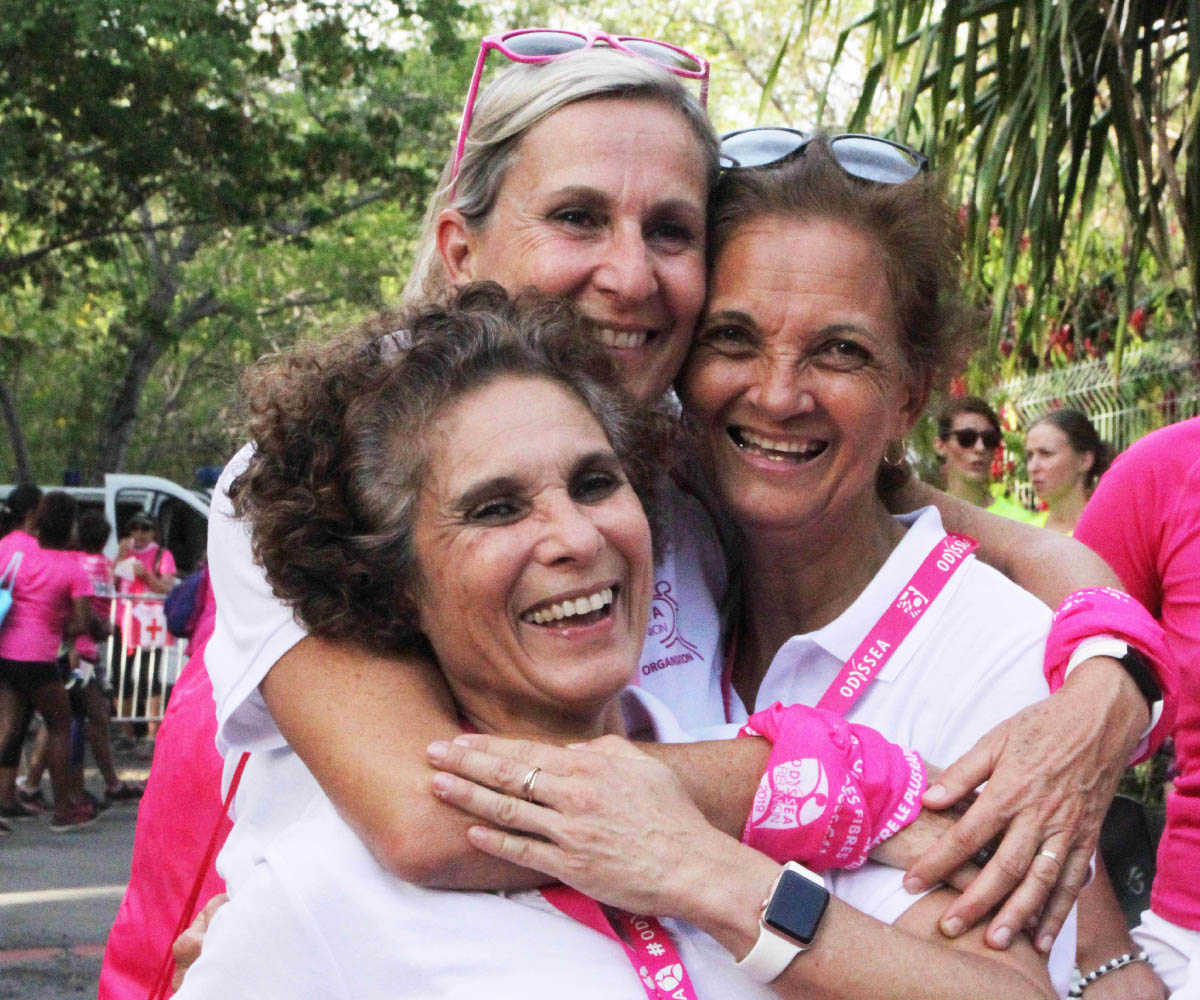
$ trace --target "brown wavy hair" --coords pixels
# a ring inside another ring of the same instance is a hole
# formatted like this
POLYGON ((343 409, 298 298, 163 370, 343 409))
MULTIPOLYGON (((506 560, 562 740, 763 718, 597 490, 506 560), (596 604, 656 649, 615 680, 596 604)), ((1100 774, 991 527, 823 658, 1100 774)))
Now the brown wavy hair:
MULTIPOLYGON (((794 221, 826 221, 844 224, 875 239, 879 247, 900 329, 900 346, 911 376, 928 390, 965 362, 978 318, 962 301, 959 282, 961 234, 957 219, 942 191, 939 177, 925 173, 901 184, 880 184, 851 176, 836 163, 825 135, 817 135, 804 147, 804 152, 777 165, 725 171, 713 194, 709 264, 714 266, 723 248, 746 225, 765 216, 794 221)), ((882 463, 879 480, 880 492, 887 493, 908 479, 908 471, 882 463)))
POLYGON ((380 650, 427 649, 412 597, 419 574, 411 537, 418 493, 428 470, 430 433, 443 413, 470 392, 504 376, 544 378, 562 387, 582 403, 602 427, 654 528, 662 471, 670 468, 674 444, 671 420, 628 397, 591 324, 569 303, 526 292, 512 299, 494 282, 469 285, 446 303, 379 315, 331 344, 306 346, 261 360, 244 378, 249 435, 256 448, 248 467, 230 487, 235 513, 251 523, 253 550, 277 597, 292 606, 310 634, 380 650))

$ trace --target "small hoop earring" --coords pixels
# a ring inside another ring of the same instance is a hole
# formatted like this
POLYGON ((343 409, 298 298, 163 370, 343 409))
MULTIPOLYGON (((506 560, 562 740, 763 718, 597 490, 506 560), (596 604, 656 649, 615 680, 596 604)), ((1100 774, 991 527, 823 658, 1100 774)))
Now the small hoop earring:
POLYGON ((907 456, 905 448, 902 441, 891 441, 886 448, 882 459, 885 465, 894 468, 898 468, 907 465, 907 456), (898 457, 892 458, 893 453, 898 457))

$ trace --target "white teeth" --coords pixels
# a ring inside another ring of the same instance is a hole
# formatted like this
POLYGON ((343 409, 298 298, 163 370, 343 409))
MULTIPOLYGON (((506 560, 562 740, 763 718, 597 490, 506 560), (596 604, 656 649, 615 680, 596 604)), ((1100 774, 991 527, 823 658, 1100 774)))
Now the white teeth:
POLYGON ((611 604, 613 600, 613 591, 610 586, 591 595, 554 604, 547 608, 525 613, 522 618, 528 622, 540 625, 599 610, 611 604))
POLYGON ((778 440, 758 435, 744 429, 739 429, 739 434, 742 440, 746 443, 765 450, 770 451, 797 454, 805 453, 814 450, 815 446, 812 442, 806 440, 798 442, 794 441, 778 440))
POLYGON ((614 330, 610 328, 601 328, 598 333, 602 343, 607 347, 622 349, 634 349, 642 347, 648 339, 648 332, 631 332, 614 330))

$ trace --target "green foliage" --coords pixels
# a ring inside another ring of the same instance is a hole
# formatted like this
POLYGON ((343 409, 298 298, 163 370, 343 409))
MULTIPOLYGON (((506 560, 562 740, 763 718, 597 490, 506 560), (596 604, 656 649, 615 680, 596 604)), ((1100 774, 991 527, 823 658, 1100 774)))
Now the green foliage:
POLYGON ((91 478, 116 468, 166 472, 171 465, 221 461, 228 449, 229 390, 238 367, 271 345, 380 304, 395 281, 439 166, 429 151, 449 148, 474 45, 459 40, 470 15, 454 0, 418 0, 405 4, 335 0, 235 3, 147 0, 118 8, 100 1, 0 0, 0 257, 0 375, 19 405, 38 477, 53 479, 67 463, 83 467, 91 478))
POLYGON ((1195 205, 1200 197, 1200 137, 1196 83, 1200 74, 1200 17, 1193 2, 1165 0, 875 0, 841 33, 835 61, 846 60, 857 40, 865 83, 849 126, 884 132, 920 146, 948 172, 962 199, 968 286, 979 302, 992 304, 987 353, 1010 358, 1009 368, 1056 362, 1046 332, 1070 328, 1071 336, 1056 343, 1062 360, 1101 350, 1103 338, 1118 357, 1141 299, 1181 301, 1167 291, 1179 286, 1185 307, 1177 310, 1178 322, 1193 329, 1200 292, 1200 238, 1195 205), (1079 313, 1094 286, 1107 282, 1113 284, 1113 319, 1084 333, 1079 313), (877 91, 878 81, 890 79, 903 88, 890 96, 877 91))

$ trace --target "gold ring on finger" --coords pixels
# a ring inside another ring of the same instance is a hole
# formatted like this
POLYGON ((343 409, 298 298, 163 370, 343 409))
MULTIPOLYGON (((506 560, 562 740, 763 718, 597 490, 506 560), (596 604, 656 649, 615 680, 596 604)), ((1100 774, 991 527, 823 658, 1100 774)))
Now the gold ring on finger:
POLYGON ((542 768, 535 766, 526 774, 522 786, 522 796, 527 801, 532 802, 536 779, 542 768))

